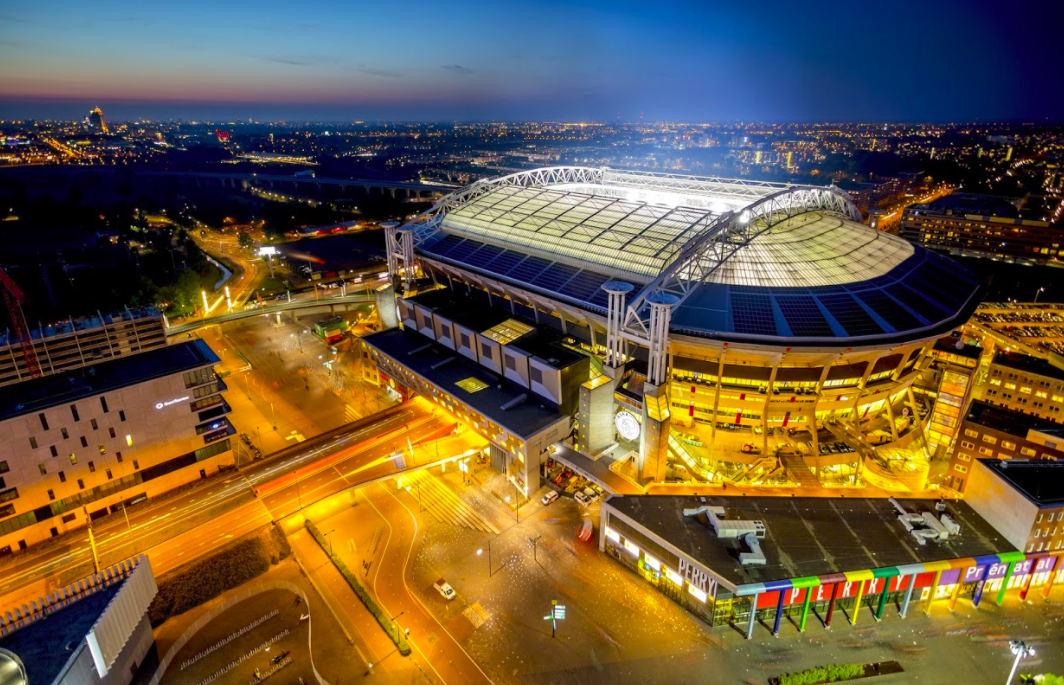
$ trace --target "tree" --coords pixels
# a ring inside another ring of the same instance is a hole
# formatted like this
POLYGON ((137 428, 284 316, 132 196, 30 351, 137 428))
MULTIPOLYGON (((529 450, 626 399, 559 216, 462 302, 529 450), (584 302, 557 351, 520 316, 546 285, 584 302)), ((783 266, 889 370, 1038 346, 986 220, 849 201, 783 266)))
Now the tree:
POLYGON ((239 246, 243 249, 250 249, 253 245, 253 241, 250 235, 247 231, 241 230, 238 234, 238 240, 239 246))

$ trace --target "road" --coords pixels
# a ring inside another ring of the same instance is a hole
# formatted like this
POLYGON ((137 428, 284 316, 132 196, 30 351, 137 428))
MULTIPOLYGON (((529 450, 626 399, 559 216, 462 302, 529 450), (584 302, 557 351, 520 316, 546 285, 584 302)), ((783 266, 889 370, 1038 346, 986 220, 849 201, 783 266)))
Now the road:
MULTIPOLYGON (((447 685, 491 682, 490 678, 485 674, 421 597, 418 588, 412 587, 412 566, 414 554, 420 545, 422 532, 414 512, 388 488, 379 483, 360 490, 360 494, 386 526, 383 549, 371 577, 371 588, 383 610, 391 616, 397 616, 397 622, 401 628, 409 630, 409 638, 413 651, 427 662, 441 681, 447 685)), ((332 521, 338 528, 344 524, 338 517, 332 521)), ((446 603, 442 597, 434 597, 432 601, 446 603)), ((465 623, 466 618, 459 616, 456 621, 465 623)))
MULTIPOLYGON (((148 553, 157 576, 271 520, 270 504, 280 512, 294 511, 289 500, 302 497, 305 506, 322 494, 372 480, 381 468, 358 471, 360 460, 371 464, 392 447, 394 434, 415 423, 423 427, 421 435, 429 435, 443 421, 434 417, 425 403, 413 401, 359 421, 342 430, 318 440, 307 441, 222 479, 150 502, 124 516, 112 515, 94 527, 101 567, 138 553, 148 553), (334 477, 311 490, 295 490, 321 470, 338 467, 349 475, 334 477), (270 495, 269 504, 256 498, 252 491, 290 473, 299 474, 270 495)), ((92 572, 91 554, 86 535, 75 532, 50 545, 39 546, 23 554, 14 555, 0 570, 0 612, 59 588, 92 572)))

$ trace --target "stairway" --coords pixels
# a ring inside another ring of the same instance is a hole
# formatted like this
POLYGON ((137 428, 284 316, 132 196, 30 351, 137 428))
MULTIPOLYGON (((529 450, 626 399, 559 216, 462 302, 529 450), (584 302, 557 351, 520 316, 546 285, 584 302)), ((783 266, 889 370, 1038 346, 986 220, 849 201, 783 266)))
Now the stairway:
POLYGON ((780 456, 781 461, 789 476, 803 487, 810 487, 814 488, 821 487, 813 472, 805 463, 802 457, 797 455, 780 456))

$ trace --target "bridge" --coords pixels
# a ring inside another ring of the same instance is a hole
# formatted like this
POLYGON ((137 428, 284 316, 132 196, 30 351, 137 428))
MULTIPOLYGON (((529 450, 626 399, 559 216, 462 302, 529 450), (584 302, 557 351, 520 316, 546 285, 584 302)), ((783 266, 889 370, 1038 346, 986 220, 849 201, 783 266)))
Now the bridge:
POLYGON ((321 191, 326 187, 336 187, 341 189, 346 196, 360 190, 366 193, 379 189, 382 194, 388 191, 394 199, 397 191, 404 193, 406 198, 430 199, 436 195, 450 192, 459 186, 450 184, 389 181, 366 179, 322 178, 324 177, 249 173, 161 171, 139 171, 138 176, 175 177, 183 181, 194 182, 197 187, 205 185, 217 184, 224 187, 239 188, 259 187, 280 190, 287 188, 295 190, 312 186, 321 191))
POLYGON ((258 308, 229 312, 173 325, 164 319, 165 331, 168 336, 181 335, 208 326, 259 316, 289 311, 311 309, 317 308, 334 314, 338 307, 344 312, 356 304, 376 303, 376 296, 372 293, 361 293, 350 295, 325 298, 317 301, 308 299, 264 305, 258 308))

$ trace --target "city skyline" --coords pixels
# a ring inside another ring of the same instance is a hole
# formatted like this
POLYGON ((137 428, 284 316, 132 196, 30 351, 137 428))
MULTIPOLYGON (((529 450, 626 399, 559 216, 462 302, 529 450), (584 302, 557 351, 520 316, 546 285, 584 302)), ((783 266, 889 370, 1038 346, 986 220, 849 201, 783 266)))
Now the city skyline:
POLYGON ((481 2, 448 12, 428 3, 400 13, 385 7, 349 8, 328 3, 309 10, 279 3, 221 7, 193 2, 178 10, 115 2, 86 6, 55 0, 7 7, 0 20, 11 30, 0 42, 0 56, 10 67, 0 79, 0 108, 9 118, 81 118, 87 108, 101 106, 115 119, 316 119, 652 121, 898 121, 1045 120, 1064 110, 1064 99, 1052 68, 1051 14, 1061 10, 1021 2, 1003 16, 986 2, 958 8, 940 1, 906 13, 832 2, 813 11, 783 3, 721 9, 680 2, 649 11, 629 5, 593 3, 576 8, 528 3, 501 13, 481 2), (1044 20, 1030 21, 1037 8, 1044 20))

